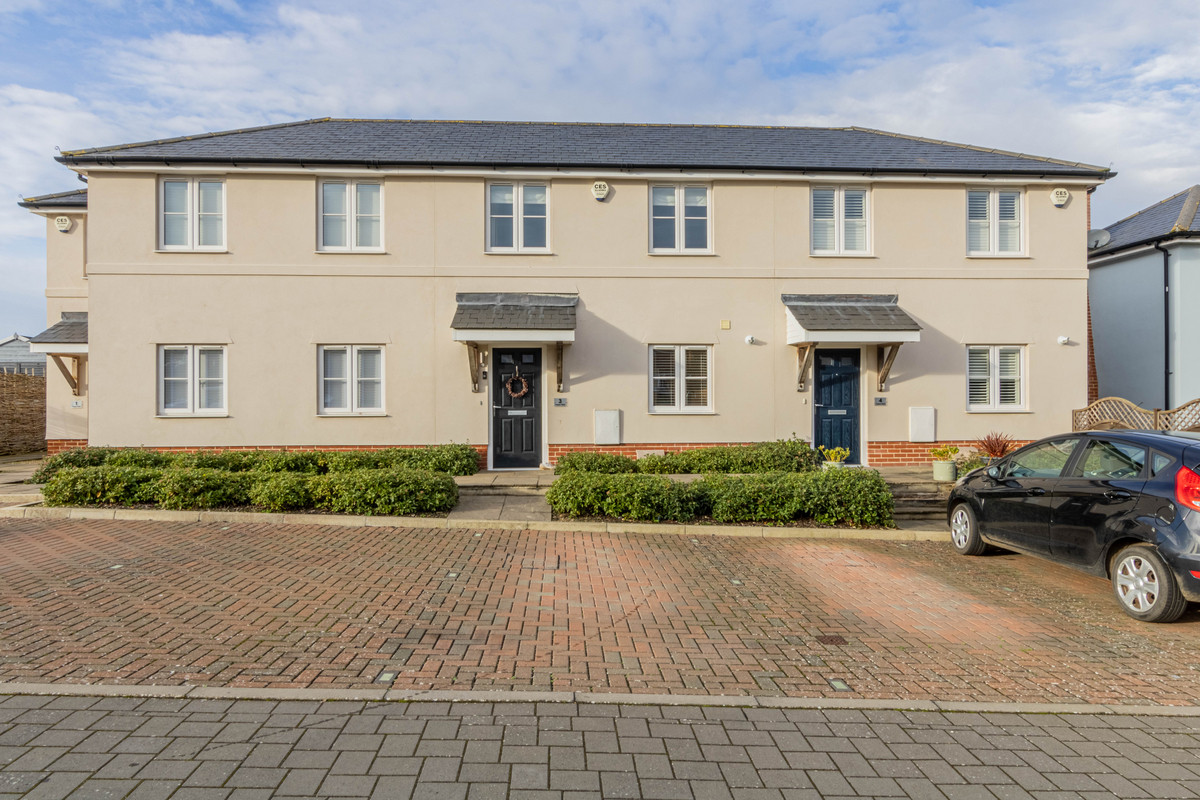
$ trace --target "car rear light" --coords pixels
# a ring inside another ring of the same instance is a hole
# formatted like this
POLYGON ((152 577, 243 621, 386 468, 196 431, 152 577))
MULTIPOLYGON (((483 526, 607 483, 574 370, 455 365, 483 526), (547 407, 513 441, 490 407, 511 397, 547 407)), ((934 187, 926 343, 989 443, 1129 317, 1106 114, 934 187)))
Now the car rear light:
POLYGON ((1176 500, 1179 504, 1200 512, 1200 474, 1185 466, 1181 466, 1175 477, 1176 500))

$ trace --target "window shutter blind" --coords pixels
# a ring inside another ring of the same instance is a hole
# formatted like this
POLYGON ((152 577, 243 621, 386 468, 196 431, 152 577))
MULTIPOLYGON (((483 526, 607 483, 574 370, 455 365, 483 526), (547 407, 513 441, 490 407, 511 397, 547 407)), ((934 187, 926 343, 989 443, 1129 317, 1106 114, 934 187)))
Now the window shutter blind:
POLYGON ((348 355, 345 348, 324 348, 323 352, 323 404, 325 409, 347 409, 349 406, 347 394, 348 370, 348 355))
POLYGON ((968 405, 973 406, 985 406, 990 404, 991 400, 990 385, 990 350, 986 347, 969 347, 968 352, 968 405))
POLYGON ((991 194, 987 191, 969 191, 968 196, 968 251, 973 252, 990 252, 989 198, 991 194))
POLYGON ((652 351, 652 405, 656 407, 670 407, 675 405, 675 378, 676 360, 674 348, 662 347, 654 347, 652 351))
POLYGON ((163 396, 162 400, 164 409, 181 410, 188 408, 188 352, 186 348, 163 348, 162 354, 163 386, 163 396))
POLYGON ((382 355, 380 349, 370 348, 361 348, 356 351, 357 370, 358 408, 363 409, 380 409, 382 405, 382 382, 381 367, 382 355))
POLYGON ((812 250, 818 252, 831 252, 836 250, 836 228, 835 205, 836 190, 831 188, 821 188, 812 190, 812 250))
POLYGON ((843 249, 847 252, 862 252, 866 250, 866 213, 865 204, 866 194, 865 190, 848 189, 844 191, 844 220, 843 249))
POLYGON ((198 361, 199 395, 199 409, 220 409, 224 407, 224 351, 217 349, 200 349, 198 361))
POLYGON ((1017 348, 998 348, 998 371, 999 395, 998 404, 1002 406, 1019 406, 1021 402, 1021 388, 1020 384, 1021 376, 1021 351, 1017 348))
POLYGON ((708 367, 707 350, 699 348, 685 348, 684 353, 684 364, 685 385, 684 407, 706 407, 708 403, 708 367))
POLYGON ((997 250, 1004 253, 1019 252, 1021 248, 1020 211, 1020 194, 1016 192, 999 192, 997 198, 998 235, 997 250))

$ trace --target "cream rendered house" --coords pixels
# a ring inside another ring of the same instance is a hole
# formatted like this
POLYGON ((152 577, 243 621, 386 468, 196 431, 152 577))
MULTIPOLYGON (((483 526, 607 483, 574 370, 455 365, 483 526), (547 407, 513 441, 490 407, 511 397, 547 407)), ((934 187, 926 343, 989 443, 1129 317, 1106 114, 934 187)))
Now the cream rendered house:
POLYGON ((33 340, 51 358, 47 436, 53 449, 80 444, 163 448, 296 447, 346 448, 470 441, 494 468, 534 468, 573 448, 631 453, 797 436, 852 450, 851 461, 877 465, 926 462, 932 442, 966 442, 995 429, 1027 440, 1070 428, 1070 410, 1086 403, 1086 260, 1087 194, 1111 175, 1105 168, 860 129, 341 120, 327 119, 64 153, 57 160, 87 179, 87 191, 29 199, 21 204, 48 219, 48 330, 33 340))

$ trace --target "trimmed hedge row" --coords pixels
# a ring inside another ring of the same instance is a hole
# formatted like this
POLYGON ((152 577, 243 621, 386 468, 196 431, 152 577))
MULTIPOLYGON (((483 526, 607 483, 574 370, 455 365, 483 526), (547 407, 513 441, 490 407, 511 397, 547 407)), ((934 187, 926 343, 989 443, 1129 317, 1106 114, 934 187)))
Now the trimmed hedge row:
POLYGON ((695 449, 661 455, 648 455, 636 460, 626 456, 585 451, 571 451, 558 458, 555 473, 585 472, 611 474, 634 473, 659 474, 738 474, 780 472, 802 472, 819 469, 824 458, 804 440, 791 439, 740 446, 724 446, 695 449))
POLYGON ((236 472, 254 471, 323 474, 366 469, 413 469, 447 473, 451 475, 469 475, 478 472, 478 456, 473 448, 465 444, 449 444, 425 447, 391 448, 369 451, 274 451, 268 450, 183 453, 169 453, 133 448, 79 448, 52 455, 30 479, 31 483, 45 483, 64 468, 101 466, 170 469, 206 469, 236 472))
POLYGON ((296 471, 249 470, 237 472, 208 468, 172 466, 168 469, 106 465, 60 468, 46 483, 42 493, 47 506, 124 505, 155 504, 164 509, 205 509, 253 505, 270 512, 315 509, 337 513, 369 515, 396 515, 447 512, 458 503, 458 489, 452 477, 444 473, 400 468, 346 470, 324 474, 312 474, 296 471))
POLYGON ((556 513, 569 516, 603 516, 646 521, 687 521, 706 516, 718 522, 757 522, 780 523, 809 518, 821 524, 847 523, 861 527, 889 527, 893 525, 893 497, 884 479, 874 470, 845 468, 797 473, 778 472, 743 475, 708 475, 694 482, 675 482, 661 475, 573 472, 564 473, 548 490, 547 500, 556 513))

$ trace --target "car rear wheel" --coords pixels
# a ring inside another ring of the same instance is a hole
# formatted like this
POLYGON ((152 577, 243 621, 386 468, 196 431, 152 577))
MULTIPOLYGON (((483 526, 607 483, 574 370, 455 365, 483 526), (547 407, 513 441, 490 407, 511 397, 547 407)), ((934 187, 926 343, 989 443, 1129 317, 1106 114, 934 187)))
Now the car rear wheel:
POLYGON ((974 512, 968 503, 961 503, 953 509, 950 519, 951 535, 952 543, 957 552, 964 555, 973 556, 981 555, 985 549, 985 545, 980 535, 977 521, 974 512))
POLYGON ((1173 622, 1180 617, 1186 608, 1187 604, 1170 569, 1152 546, 1139 544, 1126 547, 1118 553, 1113 562, 1111 576, 1114 592, 1124 611, 1133 618, 1146 622, 1159 623, 1173 622))

